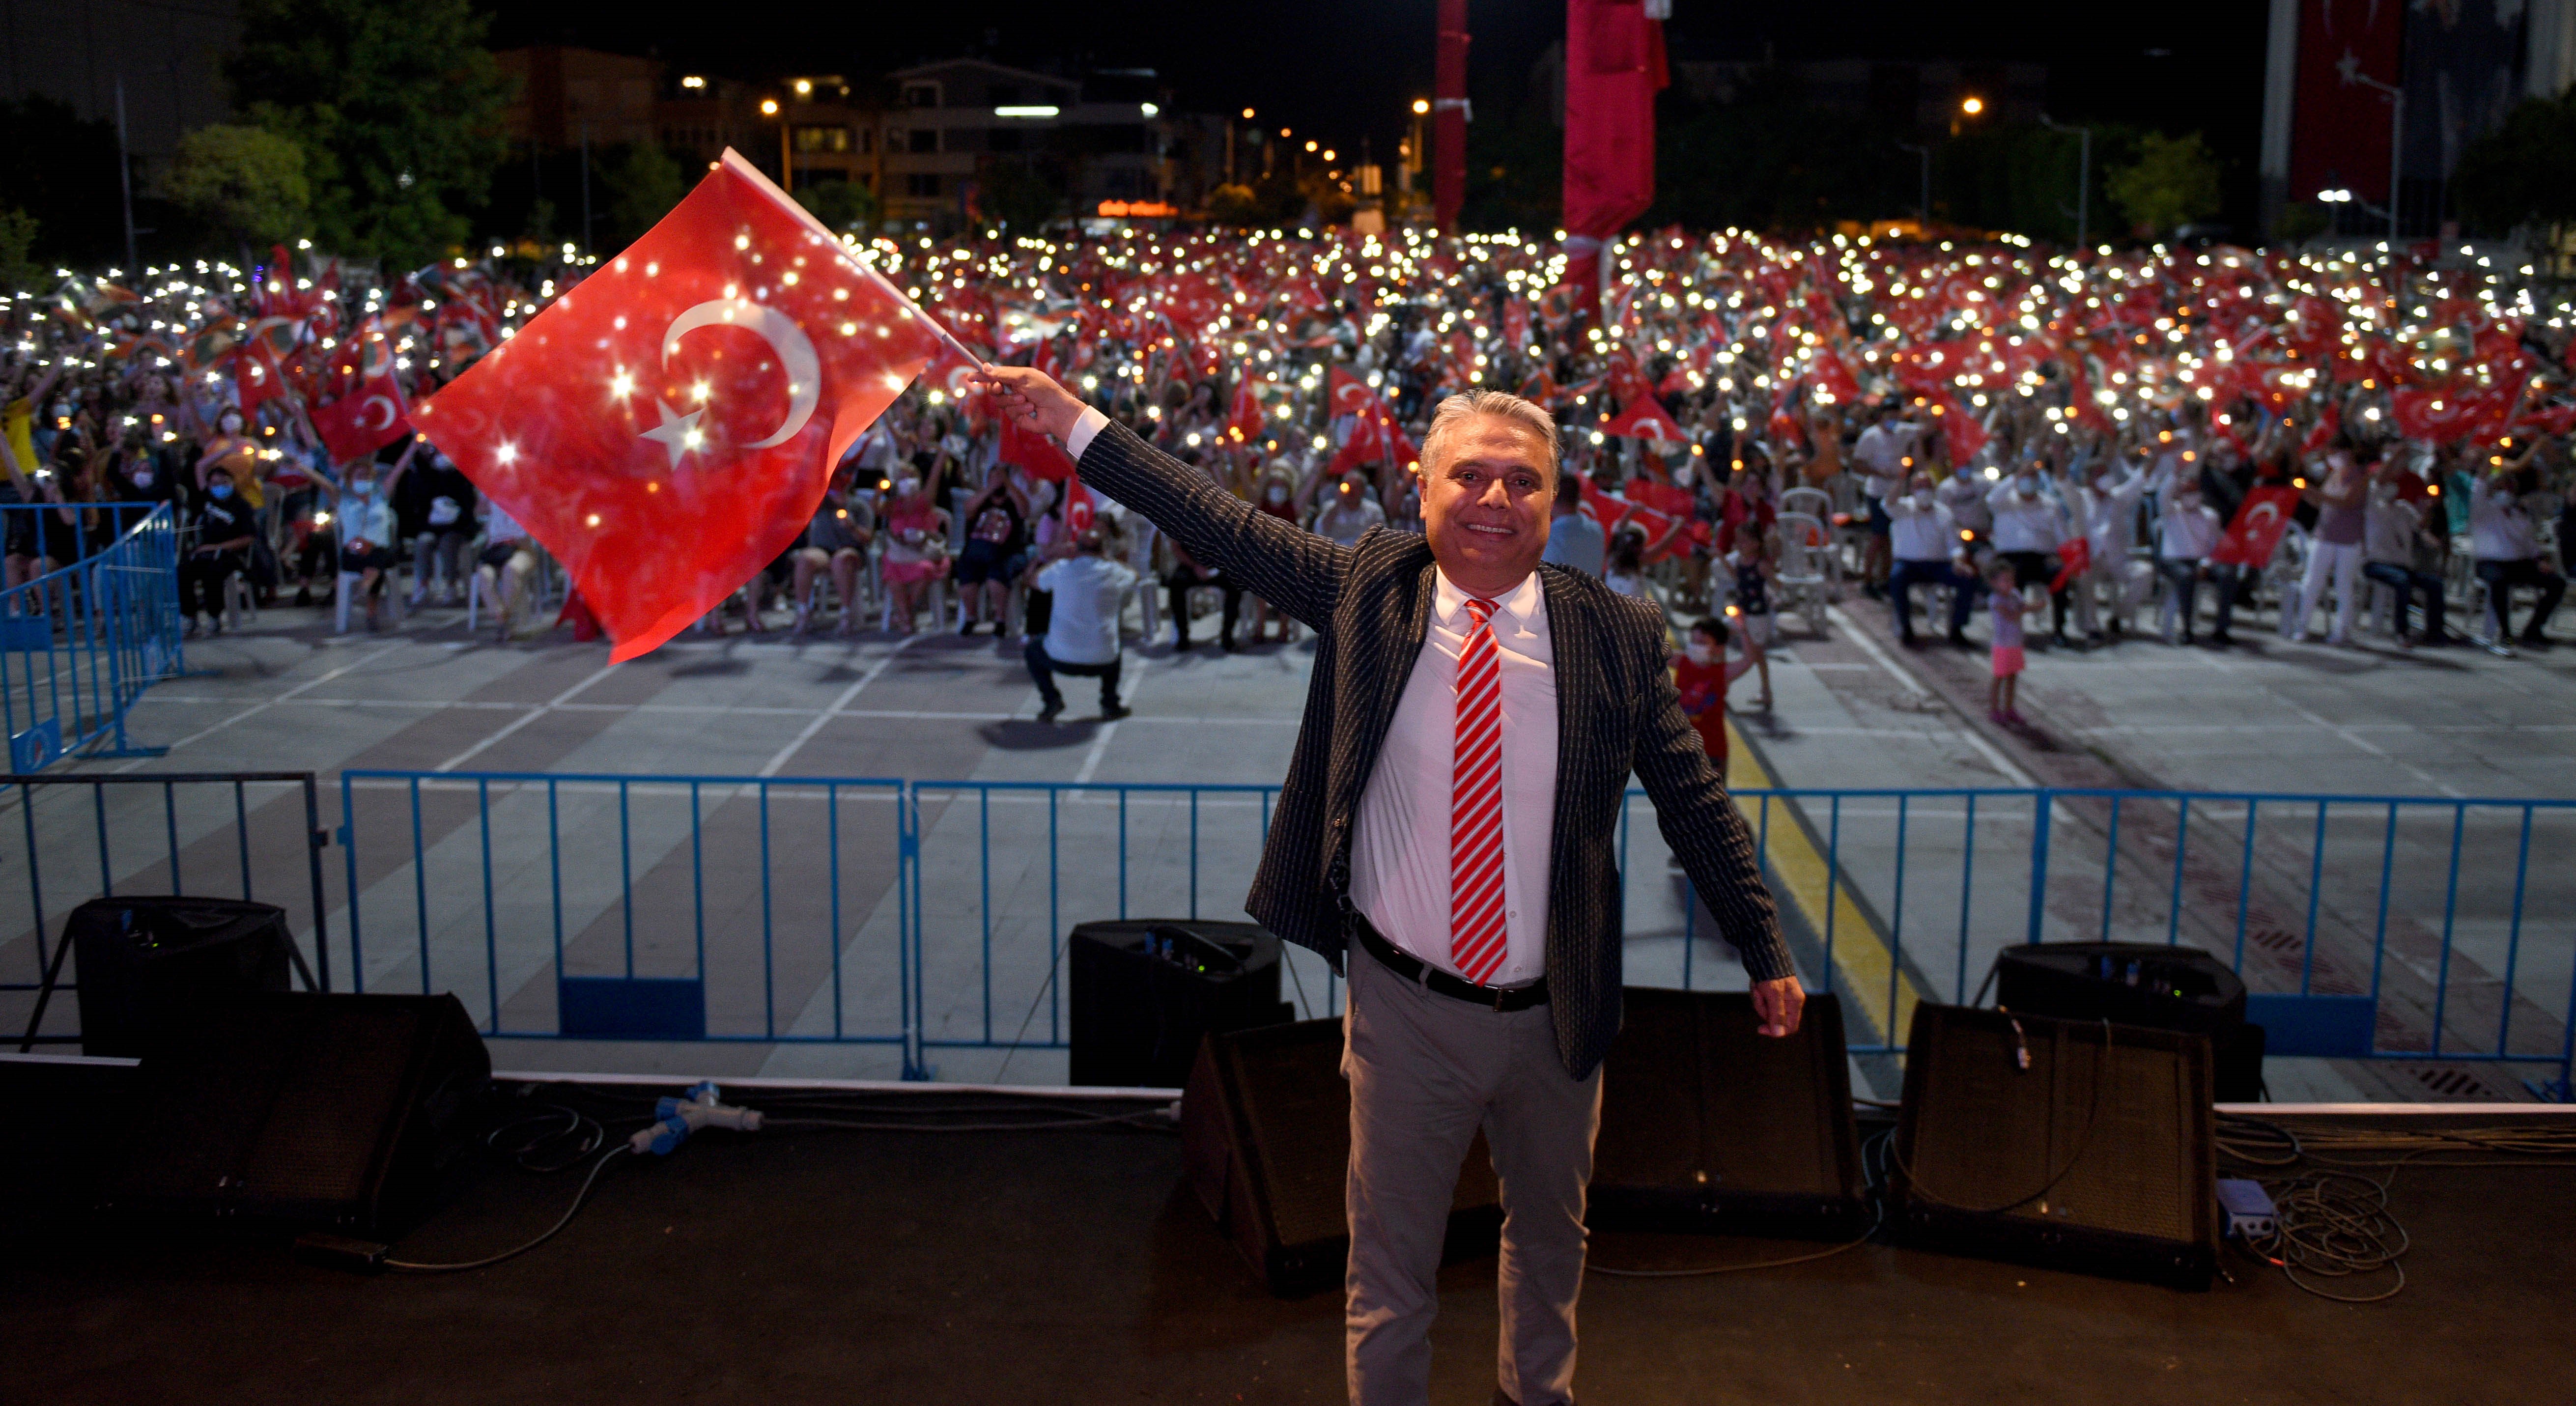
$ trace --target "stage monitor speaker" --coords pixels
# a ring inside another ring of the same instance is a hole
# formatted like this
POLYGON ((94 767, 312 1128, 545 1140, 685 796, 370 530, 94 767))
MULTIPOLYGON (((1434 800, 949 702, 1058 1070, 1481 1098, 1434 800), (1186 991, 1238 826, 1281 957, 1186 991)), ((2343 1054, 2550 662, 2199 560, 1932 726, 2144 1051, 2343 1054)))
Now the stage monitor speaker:
POLYGON ((1069 940, 1070 1083, 1091 1086, 1179 1088, 1187 1081, 1203 1035, 1293 1021, 1294 1009, 1280 1001, 1280 940, 1256 923, 1187 920, 1092 921, 1075 927, 1069 940))
POLYGON ((290 993, 239 997, 190 1012, 165 1030, 142 1057, 135 1119, 107 1197, 113 1209, 195 1216, 242 1216, 302 1227, 349 1229, 388 1239, 424 1215, 439 1170, 463 1148, 465 1117, 490 1080, 489 1054, 456 997, 290 993))
POLYGON ((95 1204, 101 1180, 112 1167, 114 1150, 132 1126, 139 1069, 134 1060, 0 1052, 0 1106, 9 1109, 13 1133, 0 1141, 0 1225, 34 1230, 59 1217, 95 1204))
POLYGON ((2265 1031, 2246 1022, 2247 992, 2242 979, 2216 957, 2199 949, 2157 943, 2037 943, 2004 949, 1997 957, 1997 1005, 2003 1009, 2072 1020, 2094 1020, 2207 1035, 2213 1046, 2213 1093, 2219 1102, 2249 1102, 2261 1099, 2265 1031))
POLYGON ((211 898, 140 896, 95 899, 72 910, 63 937, 74 949, 83 1052, 90 1056, 139 1057, 156 1029, 190 1008, 237 994, 288 990, 292 953, 283 910, 270 904, 211 898))
MULTIPOLYGON (((1345 1188, 1350 1146, 1350 1098, 1339 1068, 1344 1040, 1339 1019, 1321 1019, 1210 1035, 1202 1046, 1184 1094, 1182 1128, 1185 1167, 1195 1194, 1274 1294, 1288 1298, 1337 1285, 1344 1279, 1349 1240, 1345 1188)), ((1480 1132, 1465 1156, 1449 1222, 1444 1253, 1452 1261, 1494 1252, 1502 1219, 1490 1152, 1480 1132)))
POLYGON ((1859 1235, 1870 1222, 1853 1120, 1844 1029, 1838 1000, 1830 992, 1809 996, 1799 1033, 1787 1038, 1761 1037, 1750 994, 1626 988, 1623 1025, 1604 1062, 1602 1106, 1587 1220, 1594 1228, 1844 1239, 1859 1235))
POLYGON ((1922 1247, 2204 1289, 2217 1262, 2210 1044, 2202 1035, 1925 1003, 1913 1017, 1890 1191, 1899 1235, 1922 1247))

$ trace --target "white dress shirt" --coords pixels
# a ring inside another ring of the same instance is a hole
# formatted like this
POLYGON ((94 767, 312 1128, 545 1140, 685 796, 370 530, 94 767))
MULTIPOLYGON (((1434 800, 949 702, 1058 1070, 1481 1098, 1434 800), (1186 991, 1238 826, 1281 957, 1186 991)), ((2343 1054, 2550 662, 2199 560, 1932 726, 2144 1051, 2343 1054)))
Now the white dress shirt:
POLYGON ((2006 475, 1985 499, 1994 519, 1992 535, 1994 547, 2001 552, 2054 552, 2065 536, 2065 510, 2049 496, 2044 486, 2037 496, 2027 499, 2018 496, 2016 476, 2006 475))
POLYGON ((2520 561, 2538 557, 2538 540, 2532 520, 2508 482, 2494 475, 2478 479, 2471 490, 2471 531, 2474 560, 2520 561))
POLYGON ((1064 447, 1068 457, 1078 462, 1082 454, 1092 440, 1109 422, 1107 416, 1095 407, 1086 406, 1064 442, 1064 447))
MULTIPOLYGON (((1454 768, 1457 660, 1473 620, 1464 607, 1467 596, 1442 571, 1437 578, 1432 619, 1364 791, 1352 842, 1351 899, 1379 932, 1407 953, 1454 975, 1450 922, 1452 887, 1450 828, 1454 768)), ((1502 710, 1502 806, 1507 952, 1490 985, 1519 986, 1543 975, 1558 755, 1558 719, 1552 640, 1543 591, 1535 572, 1498 600, 1490 621, 1497 650, 1502 710)))
POLYGON ((1891 544, 1894 558, 1899 561, 1946 562, 1959 548, 1955 519, 1950 509, 1927 492, 1928 505, 1918 505, 1911 494, 1889 496, 1887 506, 1891 521, 1891 544))

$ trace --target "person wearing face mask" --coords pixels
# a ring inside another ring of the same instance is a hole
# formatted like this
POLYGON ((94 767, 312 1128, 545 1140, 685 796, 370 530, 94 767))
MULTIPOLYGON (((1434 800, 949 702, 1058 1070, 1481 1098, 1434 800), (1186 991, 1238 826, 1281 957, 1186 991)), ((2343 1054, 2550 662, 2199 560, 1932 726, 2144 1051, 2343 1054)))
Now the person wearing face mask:
POLYGON ((1974 575, 1950 509, 1940 503, 1929 474, 1918 471, 1911 475, 1904 493, 1887 498, 1893 565, 1889 580, 1889 593, 1902 644, 1912 648, 1920 643, 1912 625, 1912 590, 1918 585, 1952 587, 1947 641, 1961 648, 1970 644, 1963 632, 1976 596, 1974 575))
POLYGON ((2114 636, 2124 633, 2155 579, 2152 567, 2132 560, 2139 507, 2149 476, 2136 466, 2113 463, 2095 475, 2084 497, 2088 568, 2072 584, 2078 626, 2092 646, 2107 643, 2097 596, 2107 592, 2112 603, 2107 630, 2114 636))
POLYGON ((917 468, 896 479, 885 519, 885 551, 879 568, 888 594, 894 633, 909 634, 930 582, 943 578, 950 567, 946 553, 948 514, 937 507, 917 468))
POLYGON ((341 484, 318 479, 316 484, 332 497, 337 511, 336 528, 340 545, 339 571, 359 575, 358 591, 365 604, 365 627, 372 632, 381 628, 380 601, 388 577, 398 564, 395 551, 398 529, 393 502, 394 491, 426 441, 415 435, 389 470, 372 458, 359 458, 346 467, 341 484))
POLYGON ((1703 617, 1691 624, 1684 651, 1672 659, 1679 701, 1719 775, 1724 775, 1729 754, 1725 720, 1727 693, 1734 680, 1764 661, 1761 643, 1747 635, 1744 653, 1730 661, 1725 650, 1731 633, 1723 621, 1715 617, 1703 617))
POLYGON ((208 487, 210 471, 218 464, 227 469, 234 481, 236 490, 255 511, 261 504, 257 484, 258 446, 247 433, 244 416, 239 409, 228 406, 219 411, 216 422, 217 433, 198 456, 195 475, 201 491, 208 487))
POLYGON ((2163 631, 2167 643, 2175 642, 2177 627, 2181 644, 2194 643, 2199 585, 2205 573, 2216 585, 2217 625, 2208 642, 2222 647, 2232 643, 2228 631, 2234 609, 2239 570, 2234 564, 2205 562, 2223 536, 2224 526, 2216 511, 2203 501, 2198 473, 2185 471, 2178 458, 2161 463, 2147 486, 2160 504, 2157 572, 2170 586, 2167 601, 2174 609, 2163 631))
POLYGON ((216 466, 207 473, 207 495, 196 511, 196 542, 181 563, 179 573, 179 606, 188 636, 197 634, 197 615, 204 614, 212 634, 221 634, 226 581, 245 567, 255 532, 253 511, 238 497, 229 471, 216 466))
POLYGON ((2444 542, 2426 527, 2422 510, 2404 496, 2398 470, 2384 462, 2371 477, 2366 519, 2364 577, 2396 590, 2395 629, 2400 645, 2438 646, 2453 643, 2444 630, 2444 583, 2440 570, 2444 542), (2424 622, 2420 635, 2410 641, 2407 630, 2410 601, 2420 592, 2424 622))
POLYGON ((2308 617, 2322 604, 2330 580, 2337 601, 2326 643, 2340 646, 2347 642, 2355 609, 2362 558, 2369 474, 2357 464, 2351 442, 2341 438, 2327 456, 2322 482, 2312 482, 2304 495, 2319 508, 2308 544, 2308 557, 2302 581, 2293 597, 2283 603, 2282 635, 2293 643, 2305 640, 2308 617))
MULTIPOLYGON (((1299 523, 1300 516, 1295 499, 1293 470, 1285 459, 1273 461, 1263 475, 1253 504, 1259 512, 1292 524, 1299 523)), ((1263 643, 1273 620, 1279 625, 1278 642, 1285 644, 1294 641, 1295 622, 1255 593, 1250 596, 1251 614, 1250 643, 1263 643)))
POLYGON ((1314 532, 1342 546, 1352 546, 1369 531, 1386 523, 1384 508, 1370 495, 1366 476, 1354 470, 1342 478, 1330 498, 1317 514, 1313 527, 1314 532))
POLYGON ((1997 484, 1986 500, 1994 519, 1994 541, 1999 557, 2010 565, 2018 590, 2035 583, 2049 587, 2053 619, 2052 642, 2064 646, 2071 592, 2055 584, 2062 565, 2056 550, 2069 533, 2064 506, 2045 490, 2038 463, 2033 460, 1997 484))

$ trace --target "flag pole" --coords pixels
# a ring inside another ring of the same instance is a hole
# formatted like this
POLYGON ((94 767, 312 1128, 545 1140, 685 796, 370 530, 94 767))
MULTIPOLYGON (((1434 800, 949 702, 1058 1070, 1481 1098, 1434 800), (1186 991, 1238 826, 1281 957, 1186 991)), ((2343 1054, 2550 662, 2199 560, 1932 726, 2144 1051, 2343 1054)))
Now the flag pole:
POLYGON ((988 363, 972 351, 868 260, 859 248, 846 242, 729 146, 723 154, 721 164, 775 200, 779 205, 903 305, 907 316, 919 318, 951 349, 971 365, 980 368, 988 363))

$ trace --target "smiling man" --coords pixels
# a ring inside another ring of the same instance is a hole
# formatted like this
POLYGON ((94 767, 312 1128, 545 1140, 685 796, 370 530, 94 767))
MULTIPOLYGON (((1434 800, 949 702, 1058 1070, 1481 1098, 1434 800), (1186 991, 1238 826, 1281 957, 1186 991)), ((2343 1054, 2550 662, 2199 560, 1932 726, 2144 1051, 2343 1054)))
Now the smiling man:
POLYGON ((985 368, 1005 412, 1064 441, 1086 483, 1144 515, 1191 552, 1316 631, 1317 647, 1303 725, 1246 909, 1282 937, 1324 954, 1350 981, 1344 1068, 1352 1099, 1345 1373, 1354 1403, 1425 1402, 1442 1241, 1460 1166, 1478 1129, 1485 1131, 1502 1189, 1500 1402, 1570 1403, 1586 1192, 1599 1109, 1601 1060, 1620 1024, 1622 914, 1614 836, 1628 775, 1643 780, 1666 838, 1748 969, 1766 1035, 1794 1033, 1804 1004, 1748 834, 1677 700, 1660 613, 1579 573, 1541 564, 1558 470, 1557 431, 1543 410, 1512 395, 1477 390, 1442 401, 1421 447, 1422 537, 1377 528, 1344 547, 1253 508, 1028 368, 985 368))

